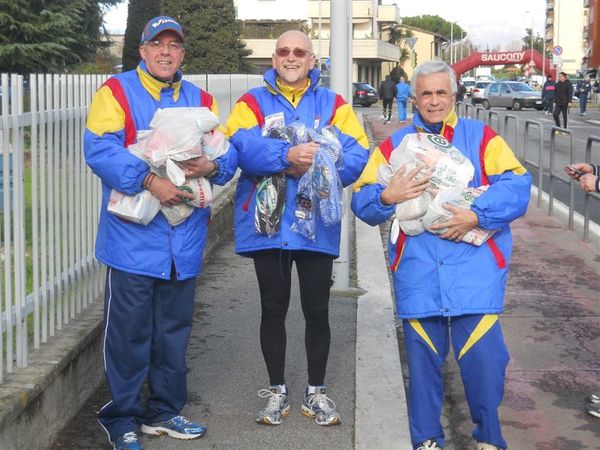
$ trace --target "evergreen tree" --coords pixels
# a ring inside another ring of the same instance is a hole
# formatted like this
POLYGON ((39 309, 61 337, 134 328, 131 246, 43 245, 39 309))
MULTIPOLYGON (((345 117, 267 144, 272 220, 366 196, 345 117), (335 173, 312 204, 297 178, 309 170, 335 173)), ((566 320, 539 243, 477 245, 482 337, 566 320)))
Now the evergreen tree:
POLYGON ((184 62, 186 73, 248 73, 252 68, 250 63, 245 59, 251 52, 240 39, 241 29, 240 23, 236 20, 233 0, 172 0, 167 5, 163 5, 163 14, 169 15, 177 19, 183 27, 186 38, 186 54, 184 62))
POLYGON ((404 17, 402 19, 402 25, 412 26, 424 30, 440 34, 449 40, 450 38, 452 28, 454 41, 460 39, 461 31, 463 36, 468 35, 456 22, 453 27, 452 27, 450 22, 437 15, 420 15, 422 16, 404 17))
MULTIPOLYGON (((124 40, 124 44, 122 58, 123 70, 130 70, 135 68, 138 64, 140 60, 139 48, 141 35, 145 24, 152 18, 161 15, 161 0, 130 0, 128 7, 127 25, 124 40)), ((170 15, 168 12, 166 15, 170 15)))
POLYGON ((102 40, 102 6, 113 5, 123 0, 0 0, 0 72, 16 72, 25 74, 37 71, 42 72, 64 71, 68 66, 93 57, 98 49, 106 45, 102 40))

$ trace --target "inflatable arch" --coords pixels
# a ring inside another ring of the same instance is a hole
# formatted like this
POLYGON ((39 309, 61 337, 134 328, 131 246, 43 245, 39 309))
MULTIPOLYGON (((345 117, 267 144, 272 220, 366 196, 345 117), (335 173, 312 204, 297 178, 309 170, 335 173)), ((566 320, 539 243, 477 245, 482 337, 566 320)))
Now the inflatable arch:
MULTIPOLYGON (((533 60, 537 68, 542 68, 542 56, 536 49, 532 50, 525 50, 506 52, 476 52, 469 55, 468 57, 457 62, 451 66, 454 70, 458 79, 464 73, 476 67, 481 66, 512 64, 519 64, 528 63, 533 60)), ((552 67, 550 59, 546 58, 544 62, 546 75, 552 75, 556 81, 556 69, 552 67)))

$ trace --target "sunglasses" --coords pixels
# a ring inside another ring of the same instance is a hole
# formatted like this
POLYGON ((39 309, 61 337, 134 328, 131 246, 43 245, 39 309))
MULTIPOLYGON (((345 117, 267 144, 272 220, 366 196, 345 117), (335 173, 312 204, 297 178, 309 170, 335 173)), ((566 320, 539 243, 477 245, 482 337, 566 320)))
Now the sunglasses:
POLYGON ((276 55, 280 57, 286 57, 293 51, 294 56, 298 58, 304 58, 307 54, 312 55, 313 55, 313 53, 307 50, 306 50, 299 48, 295 48, 292 50, 288 48, 279 48, 275 50, 276 55))

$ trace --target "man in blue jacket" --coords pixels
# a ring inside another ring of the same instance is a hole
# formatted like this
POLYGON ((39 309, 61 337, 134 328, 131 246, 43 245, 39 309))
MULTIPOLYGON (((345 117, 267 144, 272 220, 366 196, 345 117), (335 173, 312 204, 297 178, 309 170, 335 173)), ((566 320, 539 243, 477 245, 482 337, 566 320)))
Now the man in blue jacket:
POLYGON ((266 398, 265 406, 257 415, 257 423, 279 426, 290 409, 287 387, 284 374, 286 341, 285 321, 290 298, 292 265, 295 261, 299 279, 301 302, 306 323, 305 338, 308 368, 308 384, 301 409, 303 414, 314 418, 317 425, 328 426, 340 423, 340 417, 333 402, 327 395, 324 381, 330 345, 329 302, 333 259, 339 255, 340 224, 325 226, 320 216, 316 217, 314 240, 291 229, 296 217, 296 203, 304 204, 302 198, 297 198, 299 178, 310 168, 318 146, 315 142, 293 145, 287 140, 269 137, 271 132, 299 121, 309 128, 332 127, 342 145, 342 168, 337 172, 344 187, 354 182, 362 170, 368 158, 368 140, 351 107, 342 97, 319 85, 320 72, 314 68, 315 59, 310 38, 300 31, 287 31, 278 38, 272 57, 272 68, 264 74, 265 86, 252 89, 238 100, 227 123, 227 130, 231 140, 238 150, 241 173, 237 188, 234 217, 236 253, 253 258, 259 286, 261 302, 260 342, 270 381, 270 388, 259 391, 259 396, 266 398), (285 203, 277 228, 269 235, 255 228, 257 183, 266 176, 284 177, 280 193, 285 203))
POLYGON ((400 77, 400 81, 396 86, 396 95, 398 107, 399 121, 403 122, 407 120, 407 113, 406 109, 407 107, 407 103, 411 97, 411 89, 409 85, 405 81, 404 77, 400 77))
POLYGON ((351 208, 358 217, 373 226, 384 222, 394 214, 396 204, 418 197, 427 186, 427 177, 414 178, 420 168, 407 172, 400 168, 386 187, 378 182, 378 166, 389 163, 391 155, 407 134, 418 132, 439 135, 432 138, 441 142, 450 141, 476 168, 469 187, 488 186, 487 190, 475 199, 470 209, 445 205, 454 215, 445 222, 431 227, 444 232, 440 236, 427 231, 410 237, 402 232, 392 235, 388 245, 390 265, 392 271, 397 315, 402 319, 409 371, 409 421, 413 448, 419 450, 444 448, 444 434, 440 419, 444 394, 442 368, 451 344, 459 365, 471 416, 476 425, 473 435, 479 450, 507 449, 501 433, 498 409, 503 396, 505 371, 509 358, 497 316, 503 311, 503 300, 512 240, 509 223, 525 213, 530 195, 531 178, 503 139, 484 123, 469 119, 458 119, 454 110, 456 82, 454 71, 443 61, 427 61, 416 67, 412 80, 418 110, 411 126, 400 129, 376 147, 355 187, 351 208), (476 226, 485 230, 497 230, 491 238, 479 247, 461 241, 464 235, 476 226))
MULTIPOLYGON (((107 210, 111 189, 133 196, 146 189, 164 205, 176 205, 193 195, 181 191, 167 178, 150 173, 148 165, 128 151, 127 147, 137 141, 137 137, 149 130, 149 124, 158 108, 207 107, 217 114, 217 106, 212 96, 191 83, 182 80, 181 65, 185 54, 183 29, 172 17, 162 16, 150 20, 144 29, 139 49, 142 60, 136 69, 115 76, 106 81, 96 94, 91 104, 84 140, 86 162, 101 180, 103 196, 96 245, 96 258, 107 266, 105 302, 104 369, 112 399, 97 414, 115 449, 141 450, 138 432, 153 435, 165 434, 180 439, 192 439, 204 435, 206 428, 180 415, 187 400, 187 371, 185 354, 192 324, 195 283, 200 271, 210 212, 210 208, 194 208, 193 213, 179 225, 171 226, 161 212, 146 226, 123 220, 107 210), (150 394, 144 409, 140 401, 141 388, 147 377, 150 394)), ((228 152, 212 163, 205 156, 181 164, 187 178, 207 177, 214 183, 223 184, 232 178, 237 166, 237 154, 232 146, 228 152)))

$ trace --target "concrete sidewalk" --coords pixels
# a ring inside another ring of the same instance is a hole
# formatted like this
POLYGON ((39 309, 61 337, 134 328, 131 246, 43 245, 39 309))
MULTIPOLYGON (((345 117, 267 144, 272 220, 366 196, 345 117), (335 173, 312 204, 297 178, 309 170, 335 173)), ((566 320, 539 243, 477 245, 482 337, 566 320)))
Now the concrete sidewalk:
MULTIPOLYGON (((255 393, 267 384, 267 378, 258 341, 259 308, 258 291, 251 260, 235 256, 231 242, 220 247, 208 262, 198 284, 194 327, 188 353, 190 401, 183 413, 208 425, 208 433, 202 439, 186 442, 163 438, 142 437, 145 449, 259 449, 276 448, 299 449, 410 449, 400 350, 397 343, 390 284, 383 257, 383 245, 379 229, 355 223, 356 245, 351 256, 356 263, 356 285, 366 293, 357 297, 333 293, 331 301, 332 345, 326 382, 342 416, 342 425, 322 429, 300 414, 299 408, 306 379, 306 367, 303 343, 304 322, 300 311, 297 283, 293 287, 288 323, 287 381, 291 390, 292 412, 279 428, 256 425, 254 418, 262 403, 255 393)), ((532 204, 526 216, 514 223, 514 247, 506 301, 506 310, 501 319, 506 339, 512 358, 508 369, 505 399, 500 410, 505 436, 512 450, 560 450, 595 449, 600 435, 600 420, 585 413, 585 396, 600 389, 600 257, 593 248, 532 204)), ((446 399, 442 420, 447 434, 447 450, 470 450, 472 428, 456 363, 449 357, 447 368, 446 399)), ((61 435, 53 449, 90 448, 110 448, 94 414, 109 398, 103 388, 94 396, 72 424, 61 435)), ((374 115, 364 123, 377 143, 399 124, 395 122, 384 126, 374 115)))

